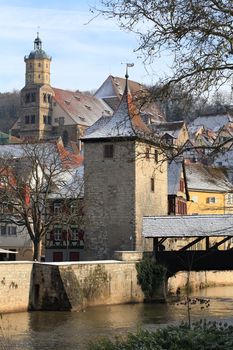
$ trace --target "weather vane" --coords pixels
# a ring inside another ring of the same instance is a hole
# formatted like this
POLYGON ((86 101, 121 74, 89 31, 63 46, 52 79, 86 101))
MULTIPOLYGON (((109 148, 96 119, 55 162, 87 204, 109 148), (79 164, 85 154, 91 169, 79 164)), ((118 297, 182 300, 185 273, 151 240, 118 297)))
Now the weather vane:
POLYGON ((134 63, 126 63, 122 62, 121 64, 125 64, 126 66, 126 71, 125 78, 128 79, 129 77, 128 73, 128 69, 129 67, 133 67, 134 65, 134 63))

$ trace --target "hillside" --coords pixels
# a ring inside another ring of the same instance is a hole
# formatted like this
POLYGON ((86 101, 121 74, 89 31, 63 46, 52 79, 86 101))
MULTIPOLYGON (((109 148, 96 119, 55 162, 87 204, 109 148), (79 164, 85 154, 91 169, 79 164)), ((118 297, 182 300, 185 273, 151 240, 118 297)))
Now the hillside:
POLYGON ((9 130, 18 117, 20 102, 20 92, 18 91, 14 91, 12 92, 0 93, 0 131, 7 132, 7 134, 9 130))

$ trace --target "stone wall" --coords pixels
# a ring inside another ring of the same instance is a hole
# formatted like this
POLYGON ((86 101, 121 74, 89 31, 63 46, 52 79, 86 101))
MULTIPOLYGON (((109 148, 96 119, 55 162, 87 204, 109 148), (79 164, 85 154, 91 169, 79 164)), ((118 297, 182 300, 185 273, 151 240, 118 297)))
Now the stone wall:
POLYGON ((84 263, 51 265, 43 264, 35 264, 35 276, 32 302, 34 309, 41 310, 79 310, 88 306, 140 302, 144 301, 144 296, 139 285, 137 283, 137 274, 134 262, 104 261, 106 262, 90 262, 84 263))
POLYGON ((135 200, 136 234, 136 250, 149 251, 153 251, 153 239, 143 239, 142 234, 142 225, 143 217, 150 216, 156 216, 167 215, 167 163, 160 151, 153 146, 145 143, 141 143, 137 142, 135 149, 136 154, 135 156, 136 160, 135 183, 135 200), (154 182, 154 190, 151 185, 152 178, 154 182), (146 157, 146 150, 149 153, 146 157), (157 150, 157 155, 155 158, 155 153, 157 150))
MULTIPOLYGON (((144 296, 140 287, 137 283, 136 261, 134 261, 135 255, 130 256, 130 252, 126 252, 125 257, 128 255, 131 261, 104 261, 54 264, 23 262, 0 262, 0 313, 26 311, 30 309, 39 310, 78 310, 95 305, 105 305, 143 302, 144 296)), ((201 288, 206 286, 227 285, 233 285, 233 271, 209 271, 207 272, 191 272, 190 279, 192 288, 201 288)), ((168 291, 176 293, 177 289, 185 286, 187 279, 187 273, 180 272, 168 280, 168 291)), ((162 295, 155 296, 160 300, 162 295)))
POLYGON ((64 263, 56 264, 17 262, 0 262, 0 313, 11 312, 25 311, 29 309, 40 310, 79 310, 88 306, 138 302, 143 302, 144 296, 140 287, 137 283, 137 274, 135 266, 135 262, 113 261, 97 262, 64 263))
POLYGON ((31 289, 31 285, 33 266, 33 262, 24 262, 0 262, 0 313, 8 312, 12 312, 27 311, 29 307, 30 301, 31 289))
MULTIPOLYGON (((233 285, 233 271, 202 271, 198 272, 192 271, 190 273, 190 285, 192 289, 199 289, 210 286, 218 286, 233 285)), ((175 294, 178 288, 182 289, 186 287, 187 281, 187 272, 180 271, 173 276, 168 279, 168 292, 175 294)))
POLYGON ((84 171, 85 213, 86 221, 85 244, 86 260, 93 259, 111 259, 115 250, 152 250, 152 240, 147 239, 147 242, 142 236, 142 222, 143 216, 167 215, 167 165, 161 155, 159 155, 158 163, 155 158, 155 147, 146 143, 126 139, 125 140, 109 141, 86 141, 84 149, 85 158, 84 171), (113 157, 109 158, 104 157, 104 146, 110 144, 114 147, 113 157), (151 182, 153 178, 154 188, 151 188, 151 182), (150 154, 146 155, 148 149, 150 154))
POLYGON ((86 260, 111 259, 115 250, 133 250, 135 242, 134 236, 135 234, 135 170, 134 151, 135 145, 133 141, 120 141, 114 143, 114 154, 113 158, 104 158, 104 142, 86 142, 84 149, 85 162, 84 165, 84 190, 85 194, 84 203, 86 221, 85 238, 85 244, 86 260))

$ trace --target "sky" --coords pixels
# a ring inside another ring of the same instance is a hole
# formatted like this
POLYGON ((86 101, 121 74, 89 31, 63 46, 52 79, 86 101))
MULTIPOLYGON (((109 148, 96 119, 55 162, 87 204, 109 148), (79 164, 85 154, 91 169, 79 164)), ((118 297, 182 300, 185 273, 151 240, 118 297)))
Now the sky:
POLYGON ((100 16, 92 20, 93 15, 90 11, 91 7, 98 6, 98 0, 42 0, 38 1, 30 0, 0 0, 0 92, 19 90, 25 85, 25 69, 24 56, 29 54, 33 47, 33 42, 39 27, 40 36, 44 50, 52 57, 51 72, 51 85, 58 88, 84 91, 97 89, 109 75, 124 77, 125 73, 125 62, 134 63, 134 67, 130 68, 130 79, 146 84, 154 84, 168 69, 168 59, 158 60, 153 67, 145 67, 142 60, 134 50, 137 46, 137 39, 134 34, 120 30, 114 20, 106 20, 100 16))

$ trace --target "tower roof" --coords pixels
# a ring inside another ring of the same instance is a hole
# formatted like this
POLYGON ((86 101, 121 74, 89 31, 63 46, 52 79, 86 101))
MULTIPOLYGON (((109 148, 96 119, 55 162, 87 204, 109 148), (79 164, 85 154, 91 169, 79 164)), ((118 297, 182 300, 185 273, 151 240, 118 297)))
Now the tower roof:
POLYGON ((37 36, 34 41, 34 50, 30 52, 29 56, 24 58, 27 59, 46 59, 51 60, 51 57, 47 55, 47 54, 42 48, 42 42, 39 36, 39 34, 37 31, 37 36))
POLYGON ((94 139, 117 138, 132 137, 145 137, 145 135, 149 135, 151 132, 142 119, 137 109, 132 100, 132 97, 128 87, 128 82, 126 78, 126 83, 124 92, 121 100, 119 105, 117 109, 111 118, 106 118, 105 123, 99 123, 99 127, 93 128, 92 126, 93 132, 86 134, 83 139, 85 140, 94 139))

